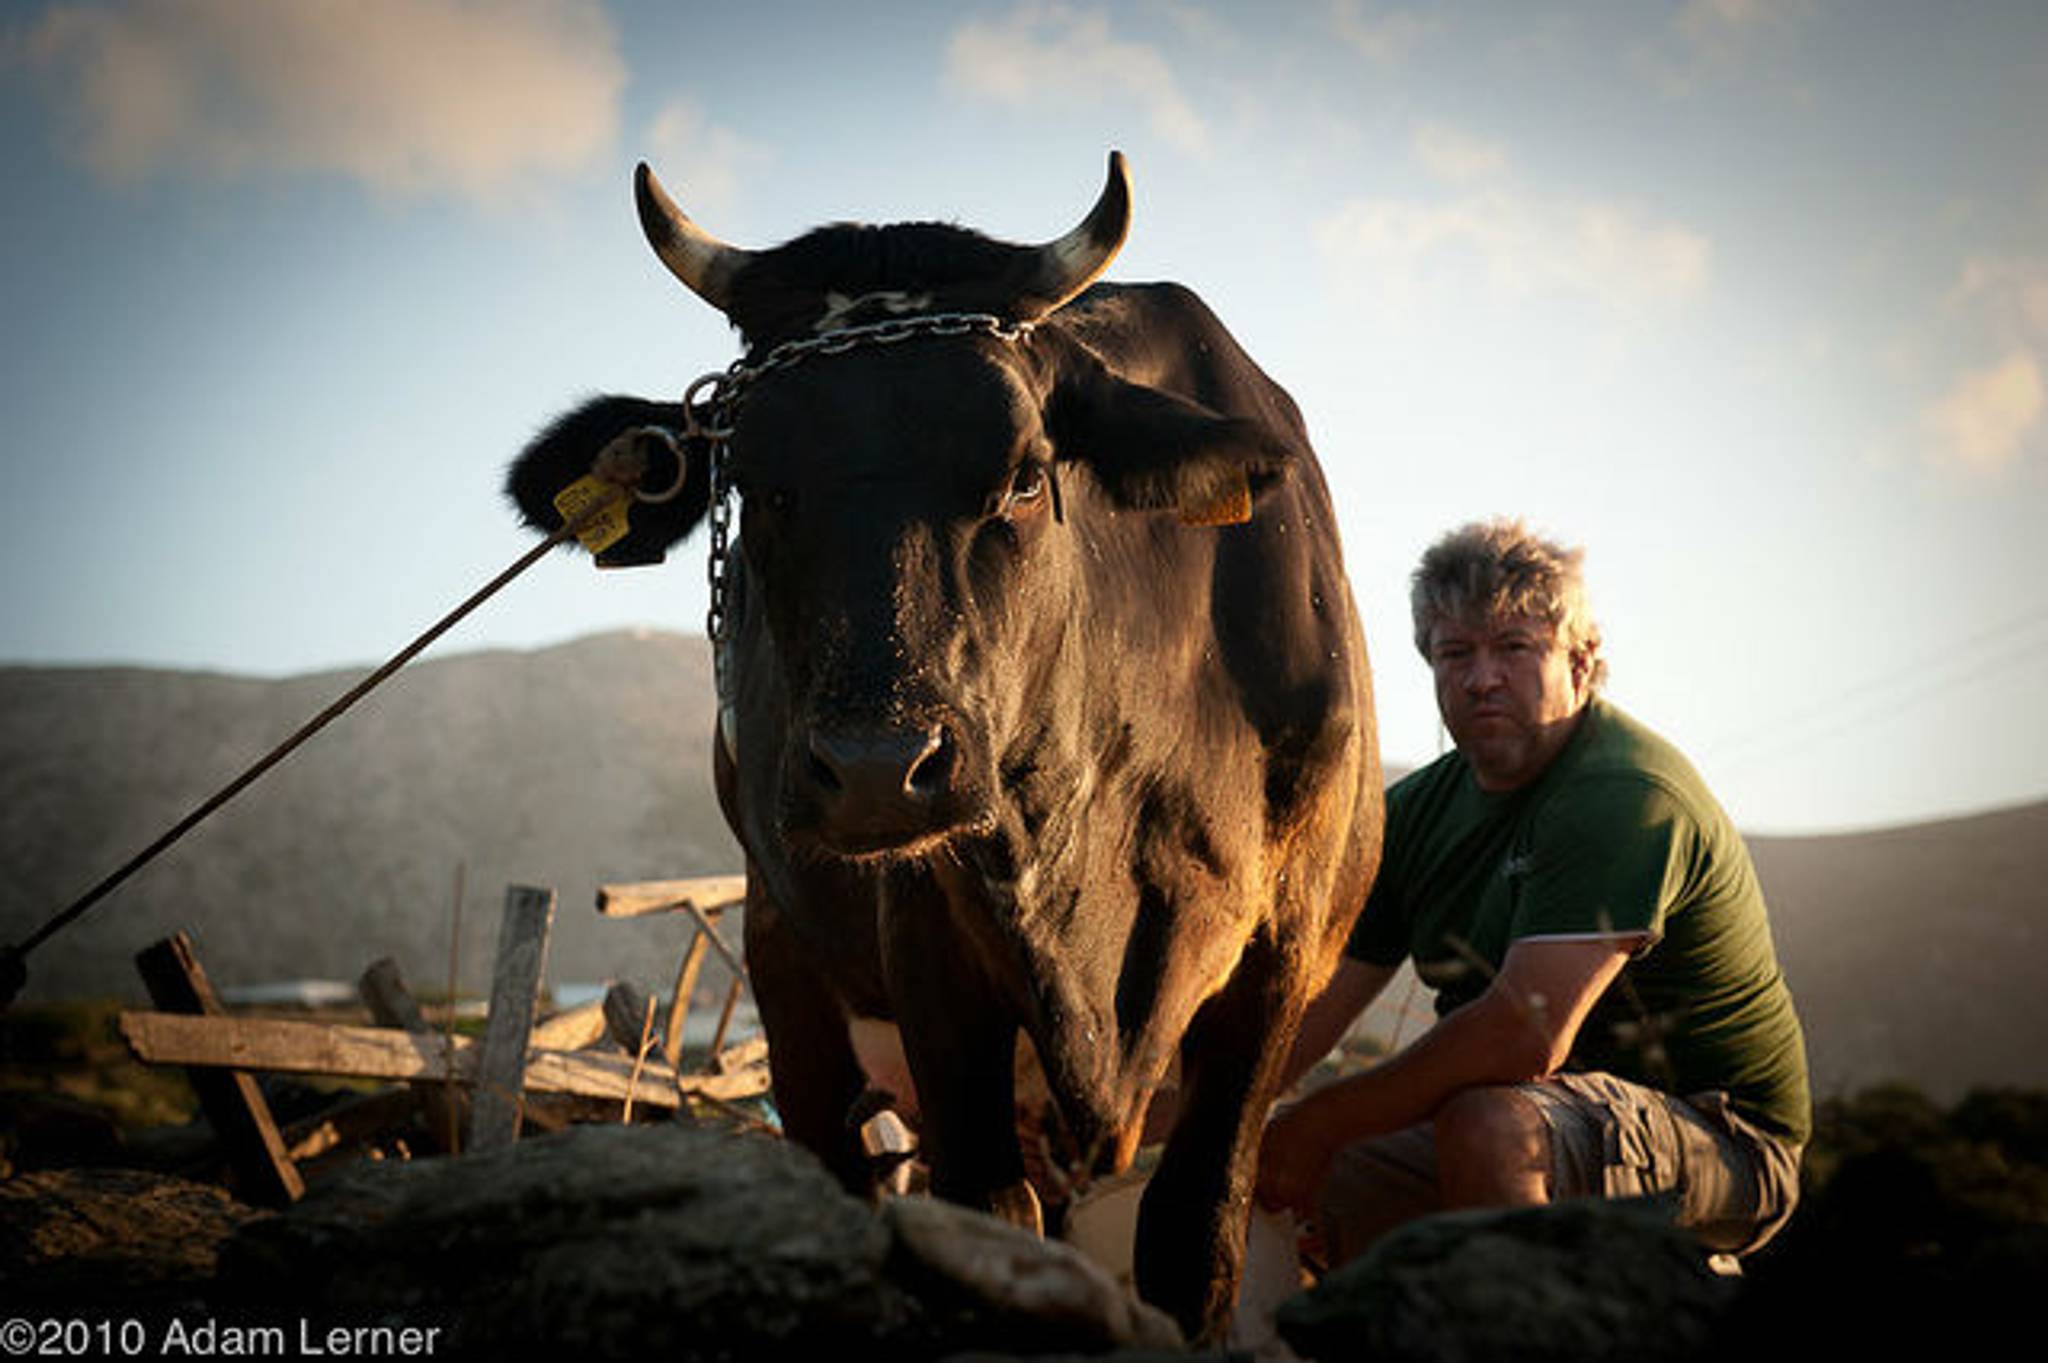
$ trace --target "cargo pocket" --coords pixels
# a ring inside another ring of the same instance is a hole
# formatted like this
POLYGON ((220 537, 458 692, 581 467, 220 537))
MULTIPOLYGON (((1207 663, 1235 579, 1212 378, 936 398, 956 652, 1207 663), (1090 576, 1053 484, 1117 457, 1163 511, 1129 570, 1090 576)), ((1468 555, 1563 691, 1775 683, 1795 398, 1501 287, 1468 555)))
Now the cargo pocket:
POLYGON ((1603 1195, 1612 1198, 1641 1197, 1665 1191, 1675 1185, 1678 1173, 1668 1145, 1668 1118, 1643 1104, 1610 1104, 1606 1109, 1605 1149, 1603 1153, 1603 1195))

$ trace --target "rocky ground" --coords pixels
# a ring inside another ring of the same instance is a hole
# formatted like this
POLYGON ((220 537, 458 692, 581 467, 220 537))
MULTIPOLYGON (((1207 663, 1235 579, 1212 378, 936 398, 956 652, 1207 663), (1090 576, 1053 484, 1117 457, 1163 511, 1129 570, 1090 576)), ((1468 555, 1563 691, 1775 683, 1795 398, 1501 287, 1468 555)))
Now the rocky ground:
MULTIPOLYGON (((19 1064, 0 1073, 0 1346, 15 1352, 176 1356, 291 1355, 731 1359, 875 1356, 907 1360, 1184 1355, 1177 1329, 1079 1252, 921 1197, 875 1206, 847 1197, 808 1156, 762 1127, 725 1114, 680 1121, 570 1124, 490 1155, 420 1157, 428 1145, 399 1138, 308 1173, 308 1196, 283 1212, 249 1207, 224 1186, 204 1123, 165 1125, 178 1108, 173 1075, 116 1111, 110 1080, 68 1097, 19 1064)), ((1843 1355, 1860 1348, 1957 1350, 2024 1324, 2048 1281, 2048 1095, 1982 1092, 1947 1110, 1906 1089, 1880 1089, 1824 1106, 1800 1214, 1736 1279, 1717 1278, 1657 1205, 1573 1205, 1534 1212, 1450 1215, 1415 1224, 1281 1305, 1271 1358, 1416 1360, 1638 1360, 1843 1355)), ((277 1088, 279 1118, 336 1096, 277 1088)), ((7 1020, 13 1050, 32 1026, 7 1020)))

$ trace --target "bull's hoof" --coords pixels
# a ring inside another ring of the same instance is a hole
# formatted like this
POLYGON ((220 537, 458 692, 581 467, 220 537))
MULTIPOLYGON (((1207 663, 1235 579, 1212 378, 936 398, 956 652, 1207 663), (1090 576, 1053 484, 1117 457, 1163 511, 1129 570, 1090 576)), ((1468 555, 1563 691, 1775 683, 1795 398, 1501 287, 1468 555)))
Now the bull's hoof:
POLYGON ((1020 1181, 1010 1187, 998 1190, 992 1196, 992 1212, 997 1218, 1034 1236, 1044 1236, 1043 1212, 1038 1196, 1028 1181, 1020 1181))

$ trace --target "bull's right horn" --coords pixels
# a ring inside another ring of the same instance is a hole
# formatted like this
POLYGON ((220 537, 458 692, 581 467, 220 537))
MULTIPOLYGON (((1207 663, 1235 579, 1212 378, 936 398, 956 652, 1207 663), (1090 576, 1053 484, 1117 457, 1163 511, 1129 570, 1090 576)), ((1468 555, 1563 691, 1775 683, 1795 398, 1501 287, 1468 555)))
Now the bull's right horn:
POLYGON ((674 203, 644 161, 635 170, 635 199, 643 231, 660 260, 683 284, 720 311, 729 314, 731 282, 738 272, 753 259, 754 252, 731 246, 701 229, 674 203))
POLYGON ((1033 277, 1026 282, 1018 299, 1020 316, 1033 321, 1046 316, 1083 291, 1104 272, 1125 241, 1131 221, 1131 192, 1125 161, 1120 151, 1110 152, 1106 182, 1093 208, 1080 224, 1060 238, 1035 249, 1033 277))

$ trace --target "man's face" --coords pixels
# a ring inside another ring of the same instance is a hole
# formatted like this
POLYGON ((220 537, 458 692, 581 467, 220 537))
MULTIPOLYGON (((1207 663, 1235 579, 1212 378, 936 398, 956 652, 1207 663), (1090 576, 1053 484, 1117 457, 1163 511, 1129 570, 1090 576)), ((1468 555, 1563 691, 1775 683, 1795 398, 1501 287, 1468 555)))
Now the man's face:
POLYGON ((1455 742, 1472 767, 1482 790, 1503 791, 1519 788, 1538 777, 1567 741, 1589 696, 1586 682, 1590 659, 1571 657, 1547 622, 1525 615, 1473 620, 1440 619, 1431 629, 1429 654, 1440 712, 1455 742))

